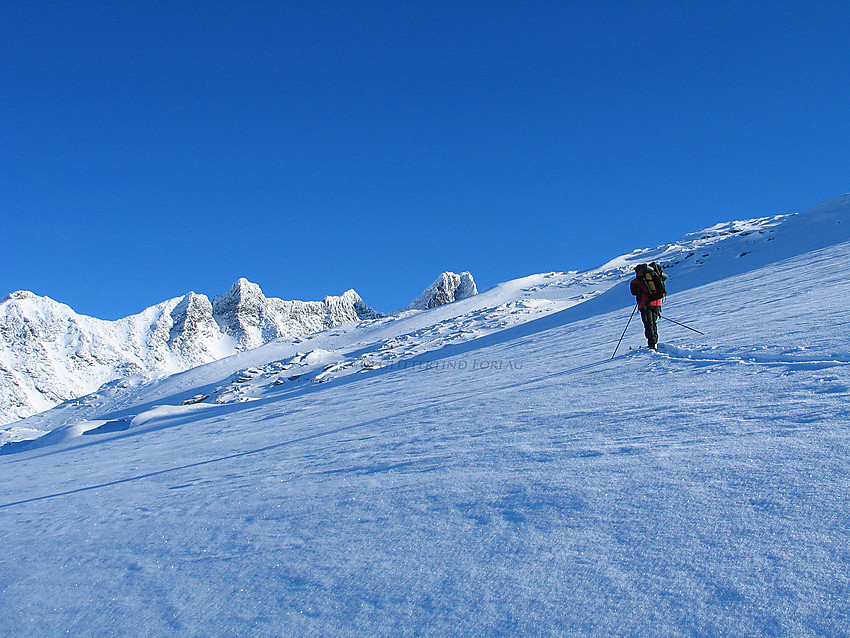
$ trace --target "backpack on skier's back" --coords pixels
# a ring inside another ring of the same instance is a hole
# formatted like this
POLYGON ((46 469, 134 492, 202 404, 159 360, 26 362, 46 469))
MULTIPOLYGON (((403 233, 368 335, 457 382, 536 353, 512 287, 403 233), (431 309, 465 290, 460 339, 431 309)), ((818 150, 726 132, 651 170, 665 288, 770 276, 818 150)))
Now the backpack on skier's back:
POLYGON ((663 299, 667 293, 664 281, 668 278, 661 267, 657 262, 652 262, 649 264, 641 264, 637 267, 639 270, 639 276, 646 284, 649 294, 649 300, 652 301, 663 299))

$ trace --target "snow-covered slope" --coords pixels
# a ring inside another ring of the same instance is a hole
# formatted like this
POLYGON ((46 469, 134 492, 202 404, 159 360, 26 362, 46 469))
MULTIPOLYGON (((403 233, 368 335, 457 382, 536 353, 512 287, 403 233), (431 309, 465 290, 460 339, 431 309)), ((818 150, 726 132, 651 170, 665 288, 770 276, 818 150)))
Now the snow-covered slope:
POLYGON ((639 250, 590 271, 533 275, 432 310, 407 312, 271 343, 162 379, 132 376, 8 428, 6 438, 40 437, 6 445, 0 458, 0 525, 0 635, 163 635, 493 635, 838 636, 850 634, 850 454, 850 350, 847 339, 850 316, 850 195, 796 215, 722 224, 657 249, 639 250), (634 321, 616 358, 610 356, 633 307, 627 288, 633 263, 655 260, 665 263, 669 276, 665 315, 706 332, 705 337, 662 321, 660 353, 636 349, 644 340, 634 321))
POLYGON ((79 315, 68 306, 26 291, 13 292, 0 303, 0 425, 50 408, 60 402, 89 393, 106 382, 140 373, 172 373, 253 348, 283 336, 303 335, 349 322, 380 317, 351 289, 339 297, 330 296, 320 302, 287 301, 265 297, 259 286, 243 278, 237 281, 228 293, 215 297, 212 304, 206 296, 192 292, 149 308, 139 314, 116 321, 105 321, 79 315))

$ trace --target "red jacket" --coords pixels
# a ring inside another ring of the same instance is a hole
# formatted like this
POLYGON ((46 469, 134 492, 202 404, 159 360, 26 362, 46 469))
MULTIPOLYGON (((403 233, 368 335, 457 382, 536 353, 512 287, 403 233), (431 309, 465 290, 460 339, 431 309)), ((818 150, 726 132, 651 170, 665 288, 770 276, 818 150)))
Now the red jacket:
POLYGON ((643 310, 646 306, 659 307, 663 304, 661 299, 649 301, 650 294, 649 289, 646 283, 639 273, 637 277, 633 280, 630 285, 631 294, 637 297, 638 310, 643 310))

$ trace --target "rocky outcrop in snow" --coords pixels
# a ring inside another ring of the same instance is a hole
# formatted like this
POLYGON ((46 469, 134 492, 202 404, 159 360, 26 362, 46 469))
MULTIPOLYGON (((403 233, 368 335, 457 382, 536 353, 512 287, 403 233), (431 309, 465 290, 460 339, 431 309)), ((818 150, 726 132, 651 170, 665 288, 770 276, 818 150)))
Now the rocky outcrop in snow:
POLYGON ((139 314, 114 321, 106 321, 77 314, 68 306, 26 291, 13 292, 0 303, 0 425, 50 408, 58 403, 90 393, 109 381, 133 374, 151 372, 177 372, 258 346, 280 337, 304 335, 354 321, 382 316, 367 306, 354 290, 314 302, 292 301, 265 297, 259 286, 240 278, 226 294, 215 297, 212 304, 206 296, 192 292, 149 308, 139 314))
POLYGON ((476 295, 478 291, 472 275, 468 272, 463 272, 459 274, 452 272, 444 272, 415 301, 410 304, 407 309, 429 309, 476 295))
POLYGON ((212 306, 213 315, 222 332, 235 340, 238 350, 248 350, 280 337, 301 335, 316 332, 349 322, 377 318, 381 315, 367 306, 353 289, 340 296, 327 296, 324 301, 290 301, 265 297, 259 287, 243 278, 237 281, 228 293, 214 298, 212 306))
POLYGON ((228 355, 232 348, 231 340, 225 339, 213 316, 213 307, 207 296, 189 292, 170 313, 172 322, 167 343, 170 350, 190 368, 228 355))

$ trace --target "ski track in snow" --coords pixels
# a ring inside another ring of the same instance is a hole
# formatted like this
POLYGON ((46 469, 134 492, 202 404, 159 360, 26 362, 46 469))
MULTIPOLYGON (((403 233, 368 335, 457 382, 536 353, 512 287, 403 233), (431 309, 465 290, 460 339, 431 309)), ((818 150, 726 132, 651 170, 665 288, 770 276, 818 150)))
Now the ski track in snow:
POLYGON ((0 635, 181 635, 618 636, 850 636, 850 352, 847 345, 848 247, 815 209, 807 237, 832 236, 794 252, 784 241, 782 218, 720 225, 680 244, 616 260, 597 273, 536 275, 435 310, 339 328, 296 343, 280 342, 154 383, 106 386, 93 395, 16 425, 52 430, 41 439, 3 447, 0 501, 0 635), (641 349, 641 323, 631 327, 616 359, 610 355, 628 317, 627 265, 660 253, 679 256, 664 314, 707 332, 705 337, 662 322, 660 352, 641 349))

